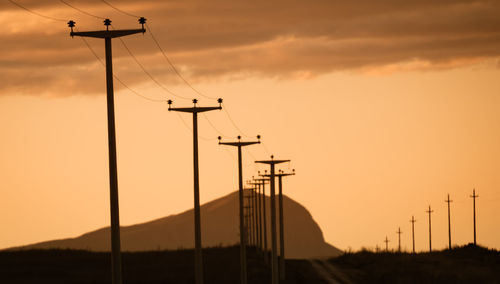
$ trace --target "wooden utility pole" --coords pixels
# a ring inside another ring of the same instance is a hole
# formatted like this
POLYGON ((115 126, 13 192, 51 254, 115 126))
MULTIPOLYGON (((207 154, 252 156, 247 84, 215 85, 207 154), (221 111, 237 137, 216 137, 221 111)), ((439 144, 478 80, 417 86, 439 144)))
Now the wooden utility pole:
POLYGON ((452 201, 451 199, 450 201, 450 196, 448 193, 447 200, 444 201, 447 203, 448 215, 448 232, 449 250, 453 249, 452 248, 451 241, 451 225, 450 208, 450 204, 452 201))
POLYGON ((199 193, 199 168, 198 145, 198 122, 197 118, 199 113, 215 110, 222 110, 222 98, 217 99, 219 106, 215 107, 197 107, 197 99, 193 99, 194 107, 176 108, 171 108, 172 100, 168 100, 168 110, 173 111, 189 113, 192 113, 193 117, 193 153, 194 185, 194 200, 195 246, 195 278, 196 284, 203 284, 203 262, 202 255, 201 232, 200 202, 199 193))
POLYGON ((271 223, 272 259, 271 263, 272 275, 272 284, 276 284, 279 283, 278 262, 277 254, 276 221, 276 214, 275 191, 275 165, 282 163, 288 162, 291 160, 274 160, 274 156, 271 155, 271 160, 267 160, 255 161, 257 163, 267 164, 270 165, 270 178, 271 190, 270 194, 271 200, 271 223))
POLYGON ((398 252, 401 253, 401 234, 402 232, 399 226, 398 228, 398 232, 397 230, 398 238, 398 252))
POLYGON ((431 228, 431 213, 434 211, 430 209, 432 208, 431 207, 429 204, 429 207, 427 211, 425 212, 428 213, 429 217, 429 250, 431 253, 432 249, 432 245, 431 228))
POLYGON ((240 284, 247 284, 247 274, 246 251, 246 243, 247 237, 244 228, 244 215, 243 208, 244 204, 243 185, 243 178, 242 155, 242 147, 261 143, 260 142, 260 135, 257 136, 258 141, 249 141, 245 142, 241 141, 241 136, 238 136, 238 141, 234 142, 221 142, 221 136, 218 137, 219 145, 225 145, 230 146, 237 147, 238 151, 238 170, 239 200, 239 204, 240 246, 240 284))
POLYGON ((255 239, 255 244, 257 248, 261 251, 262 251, 262 236, 261 231, 262 227, 261 227, 259 219, 261 218, 261 209, 260 188, 261 182, 256 182, 253 178, 253 180, 247 182, 247 184, 252 185, 254 194, 253 197, 254 213, 254 217, 255 239))
POLYGON ((475 190, 474 188, 473 190, 473 195, 469 196, 472 198, 473 198, 473 222, 474 240, 474 245, 477 245, 476 238, 476 202, 475 202, 479 195, 476 195, 475 190))
POLYGON ((415 240, 414 227, 414 223, 417 221, 413 218, 415 217, 412 214, 412 219, 410 221, 412 224, 412 250, 414 254, 415 252, 415 240))
MULTIPOLYGON (((278 174, 274 175, 278 177, 279 191, 279 223, 280 247, 279 268, 280 280, 285 280, 285 255, 284 234, 284 222, 283 205, 282 182, 282 178, 288 176, 295 175, 295 170, 292 170, 292 173, 284 173, 281 169, 278 174)), ((268 174, 267 177, 271 177, 268 174)))
POLYGON ((246 193, 245 197, 246 201, 246 205, 245 205, 247 220, 246 219, 248 230, 248 244, 251 246, 255 245, 255 240, 254 235, 255 237, 253 223, 254 207, 252 203, 253 198, 252 193, 252 189, 250 188, 245 188, 244 190, 246 193))
POLYGON ((118 187, 117 166, 116 143, 115 126, 114 103, 113 73, 112 68, 112 50, 111 39, 139 33, 145 33, 144 25, 147 19, 141 17, 138 22, 142 25, 142 29, 120 30, 108 30, 111 24, 111 20, 105 18, 104 23, 106 30, 96 31, 74 32, 75 21, 69 21, 67 25, 71 28, 70 37, 78 36, 83 37, 101 38, 105 40, 106 83, 107 91, 107 111, 108 133, 109 176, 110 184, 110 204, 111 226, 112 276, 112 284, 122 284, 121 248, 120 233, 119 210, 118 187))
MULTIPOLYGON (((262 226, 261 231, 262 235, 261 240, 262 238, 262 249, 264 253, 264 258, 266 265, 269 261, 268 256, 268 245, 267 240, 268 242, 267 225, 266 204, 265 186, 266 182, 269 182, 269 179, 265 178, 256 178, 255 181, 261 183, 261 187, 262 191, 261 198, 262 207, 261 216, 260 226, 262 226)), ((260 170, 258 173, 260 177, 260 170)))
POLYGON ((389 241, 387 235, 385 239, 386 240, 384 240, 386 248, 386 252, 388 252, 388 245, 389 241))

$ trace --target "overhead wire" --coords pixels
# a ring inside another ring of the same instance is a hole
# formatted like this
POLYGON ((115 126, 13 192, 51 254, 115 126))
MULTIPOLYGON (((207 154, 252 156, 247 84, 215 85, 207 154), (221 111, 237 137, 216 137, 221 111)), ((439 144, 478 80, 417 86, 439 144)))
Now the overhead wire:
MULTIPOLYGON (((169 65, 179 78, 190 88, 197 94, 205 98, 210 99, 217 99, 217 98, 206 95, 198 90, 180 73, 178 69, 172 61, 168 56, 161 46, 159 42, 148 23, 146 23, 146 27, 150 34, 152 39, 169 65)), ((107 1, 104 0, 100 0, 104 3, 122 14, 137 18, 138 16, 132 14, 124 11, 113 5, 107 1)))
POLYGON ((80 12, 89 16, 94 17, 100 19, 104 19, 102 20, 106 19, 106 18, 98 16, 99 15, 92 14, 70 4, 63 0, 60 0, 60 2, 80 12))
POLYGON ((189 100, 191 99, 189 98, 179 95, 173 92, 166 87, 161 83, 148 71, 146 69, 144 66, 131 51, 126 44, 123 39, 119 37, 118 39, 119 39, 126 50, 136 63, 149 78, 162 89, 171 95, 182 99, 189 100))
POLYGON ((42 14, 26 7, 12 0, 8 0, 9 2, 18 7, 24 10, 37 16, 52 20, 56 21, 60 21, 64 22, 68 21, 66 19, 58 18, 42 14))
MULTIPOLYGON (((146 24, 146 26, 150 32, 152 38, 164 57, 177 75, 194 91, 205 98, 214 99, 216 98, 208 96, 200 92, 185 79, 166 54, 156 38, 152 32, 151 28, 146 24)), ((127 51, 134 60, 149 77, 159 86, 164 90, 173 96, 188 100, 190 98, 175 94, 154 78, 145 68, 134 55, 122 39, 120 37, 120 40, 127 51)), ((12 0, 7 0, 12 4, 24 10, 37 16, 56 21, 67 21, 66 19, 58 18, 42 14, 26 7, 12 0)), ((154 102, 163 102, 164 100, 150 98, 139 93, 131 88, 126 84, 115 74, 112 75, 117 81, 134 94, 144 99, 154 102)), ((224 105, 223 109, 234 128, 244 136, 249 138, 249 136, 239 128, 228 111, 226 106, 224 105)), ((106 19, 103 17, 92 14, 81 9, 62 0, 60 2, 84 14, 100 19, 106 19)), ((85 38, 81 37, 86 46, 99 61, 102 65, 106 65, 104 63, 95 52, 85 38)), ((122 10, 113 5, 107 1, 101 0, 104 3, 121 13, 133 17, 137 17, 137 16, 122 10)), ((204 117, 213 129, 222 136, 226 136, 221 131, 217 129, 213 123, 204 115, 204 117)), ((261 143, 267 154, 271 154, 263 142, 261 143)), ((207 138, 203 137, 203 139, 214 140, 207 138)), ((186 126, 187 126, 184 120, 182 120, 186 126)))
MULTIPOLYGON (((147 100, 154 102, 163 102, 166 100, 160 99, 154 99, 143 95, 136 91, 131 88, 120 79, 117 75, 113 73, 113 76, 115 80, 116 80, 122 85, 134 94, 147 100)), ((80 37, 91 52, 101 64, 101 65, 105 66, 105 64, 102 60, 93 49, 88 42, 84 37, 80 37)), ((74 28, 78 31, 77 27, 74 28)))
POLYGON ((127 15, 131 17, 138 18, 139 18, 139 16, 132 14, 118 8, 107 1, 103 0, 100 0, 104 3, 112 8, 125 15, 127 15))

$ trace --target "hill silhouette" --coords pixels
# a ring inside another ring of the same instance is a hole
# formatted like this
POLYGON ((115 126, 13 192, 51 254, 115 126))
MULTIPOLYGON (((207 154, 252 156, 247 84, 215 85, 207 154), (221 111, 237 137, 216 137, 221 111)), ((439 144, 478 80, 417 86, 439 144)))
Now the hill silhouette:
MULTIPOLYGON (((194 247, 194 211, 192 209, 181 213, 139 224, 121 227, 121 242, 123 251, 142 251, 188 249, 194 247)), ((325 242, 320 228, 306 208, 290 198, 283 196, 285 229, 285 254, 287 258, 304 258, 333 257, 341 254, 340 250, 325 242)), ((201 206, 202 240, 203 247, 230 246, 239 243, 238 192, 234 192, 228 195, 209 202, 201 206)), ((106 227, 82 235, 78 237, 42 242, 12 249, 75 249, 95 251, 110 251, 110 228, 106 227)), ((270 248, 270 198, 266 195, 266 204, 268 235, 268 248, 270 248)))

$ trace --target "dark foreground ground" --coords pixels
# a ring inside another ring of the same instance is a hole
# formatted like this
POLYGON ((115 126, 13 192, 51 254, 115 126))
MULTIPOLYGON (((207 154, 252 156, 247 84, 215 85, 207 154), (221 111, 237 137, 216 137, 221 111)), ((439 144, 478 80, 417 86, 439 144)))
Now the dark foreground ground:
MULTIPOLYGON (((24 251, 0 251, 0 283, 5 284, 16 283, 49 283, 53 284, 104 283, 111 283, 110 266, 111 268, 110 254, 84 251, 68 250, 28 250, 24 251)), ((123 253, 122 255, 124 284, 138 283, 173 283, 177 284, 194 283, 194 250, 178 250, 176 251, 166 251, 123 253)), ((203 250, 205 283, 232 284, 240 282, 239 247, 229 247, 227 248, 209 248, 203 250)), ((287 260, 286 267, 288 281, 286 283, 295 284, 304 283, 324 283, 306 260, 287 260)), ((264 264, 263 259, 255 250, 249 249, 248 272, 249 283, 270 283, 270 268, 264 264)))
POLYGON ((354 253, 348 253, 328 261, 339 269, 356 283, 500 283, 500 252, 472 245, 447 250, 428 253, 411 254, 407 253, 377 253, 365 251, 354 253))
MULTIPOLYGON (((473 246, 466 246, 450 250, 419 254, 397 253, 377 253, 365 251, 350 253, 326 261, 286 260, 286 284, 343 283, 500 283, 500 252, 473 246)), ((110 266, 110 254, 70 250, 27 250, 25 251, 0 251, 0 284, 19 283, 49 283, 53 284, 106 283, 111 283, 110 266)), ((190 250, 166 251, 122 253, 124 284, 143 283, 194 283, 194 252, 190 250)), ((239 283, 239 247, 203 249, 205 283, 230 284, 239 283)), ((249 283, 270 283, 270 267, 263 262, 263 257, 250 248, 248 252, 248 270, 249 283)))

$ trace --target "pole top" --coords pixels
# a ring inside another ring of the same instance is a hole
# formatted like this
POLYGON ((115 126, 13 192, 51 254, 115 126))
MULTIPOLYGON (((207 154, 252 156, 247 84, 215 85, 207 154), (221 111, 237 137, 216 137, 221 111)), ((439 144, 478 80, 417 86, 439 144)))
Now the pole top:
POLYGON ((110 26, 112 21, 110 19, 106 18, 103 22, 106 27, 106 30, 109 30, 109 26, 110 26))
POLYGON ((73 29, 75 26, 76 22, 73 21, 73 20, 69 20, 67 24, 68 24, 68 28, 69 26, 71 30, 70 36, 71 35, 72 38, 73 36, 73 29))
POLYGON ((145 31, 144 26, 146 23, 146 18, 142 17, 141 16, 138 20, 138 21, 141 25, 142 27, 143 33, 143 35, 145 31))

